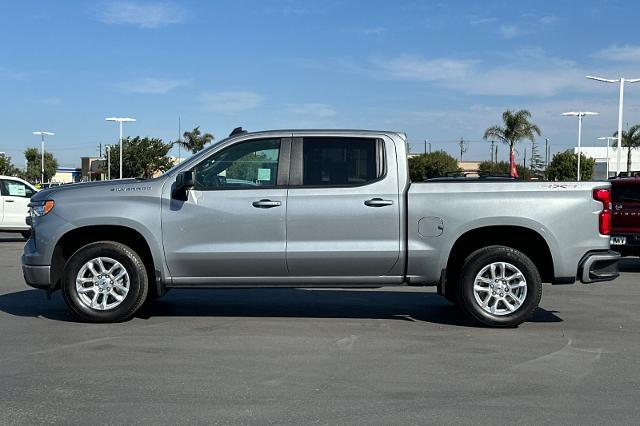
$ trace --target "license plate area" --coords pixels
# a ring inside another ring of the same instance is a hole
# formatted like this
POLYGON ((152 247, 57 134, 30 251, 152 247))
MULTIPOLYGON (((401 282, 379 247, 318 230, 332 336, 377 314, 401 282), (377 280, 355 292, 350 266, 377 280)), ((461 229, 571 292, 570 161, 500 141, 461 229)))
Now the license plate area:
POLYGON ((610 245, 615 245, 619 246, 622 245, 626 245, 626 237, 624 236, 612 236, 610 240, 610 245))

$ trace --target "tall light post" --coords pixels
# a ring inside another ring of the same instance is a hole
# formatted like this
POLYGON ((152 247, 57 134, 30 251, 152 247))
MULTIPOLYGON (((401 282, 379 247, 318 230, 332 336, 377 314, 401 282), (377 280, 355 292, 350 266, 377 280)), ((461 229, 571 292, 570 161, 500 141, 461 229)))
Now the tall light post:
POLYGON ((104 119, 107 121, 115 122, 119 123, 119 178, 122 179, 123 177, 123 152, 122 148, 123 130, 123 122, 135 122, 136 120, 132 118, 122 117, 110 117, 104 119))
POLYGON ((40 184, 42 185, 44 182, 44 152, 45 136, 51 136, 55 135, 55 134, 51 132, 41 131, 34 131, 33 134, 36 135, 40 135, 41 137, 41 180, 40 184))
POLYGON ((106 145, 107 161, 107 179, 110 180, 110 151, 111 147, 110 145, 106 145))
POLYGON ((581 180, 580 172, 581 154, 581 144, 582 122, 582 117, 588 115, 596 115, 599 113, 593 112, 566 112, 561 115, 568 116, 578 116, 578 147, 577 160, 578 158, 577 165, 577 181, 581 180))
POLYGON ((609 168, 610 170, 609 162, 610 160, 609 151, 611 140, 613 140, 617 139, 617 137, 609 136, 605 137, 599 137, 598 140, 606 140, 607 145, 606 154, 606 162, 607 160, 606 167, 606 174, 608 180, 609 178, 609 168))
POLYGON ((622 136, 623 112, 624 86, 625 83, 635 83, 640 81, 640 79, 627 79, 623 78, 615 79, 608 79, 600 77, 590 76, 586 76, 586 78, 598 81, 609 83, 619 83, 619 110, 618 119, 617 148, 616 153, 617 157, 616 162, 616 176, 619 175, 621 167, 621 158, 622 136))

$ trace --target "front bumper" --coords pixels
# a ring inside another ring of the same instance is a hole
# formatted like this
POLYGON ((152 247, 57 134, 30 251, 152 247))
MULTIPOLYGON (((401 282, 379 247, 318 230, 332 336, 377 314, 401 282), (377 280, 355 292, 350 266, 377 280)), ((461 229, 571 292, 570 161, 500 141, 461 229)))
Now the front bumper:
POLYGON ((39 289, 43 289, 47 290, 51 288, 50 269, 50 265, 29 265, 23 264, 22 266, 24 278, 27 284, 32 287, 39 289))
POLYGON ((578 275, 582 283, 589 283, 615 280, 619 275, 618 262, 621 257, 619 253, 609 250, 610 251, 594 252, 589 252, 583 257, 580 263, 578 275))

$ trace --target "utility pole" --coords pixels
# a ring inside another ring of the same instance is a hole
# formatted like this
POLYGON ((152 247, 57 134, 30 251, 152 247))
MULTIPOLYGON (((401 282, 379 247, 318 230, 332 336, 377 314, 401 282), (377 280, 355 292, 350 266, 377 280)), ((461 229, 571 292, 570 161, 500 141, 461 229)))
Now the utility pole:
POLYGON ((467 150, 467 144, 464 140, 462 136, 459 142, 458 142, 460 149, 460 161, 463 161, 463 155, 467 150))
POLYGON ((545 170, 548 166, 548 138, 545 138, 545 170))
POLYGON ((99 158, 103 157, 102 156, 102 144, 100 143, 98 144, 99 158))

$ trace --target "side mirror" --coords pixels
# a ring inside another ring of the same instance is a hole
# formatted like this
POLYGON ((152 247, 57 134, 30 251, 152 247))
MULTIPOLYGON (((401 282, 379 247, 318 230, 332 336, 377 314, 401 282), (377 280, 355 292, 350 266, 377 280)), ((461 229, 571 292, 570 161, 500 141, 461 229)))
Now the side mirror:
POLYGON ((185 171, 180 173, 176 176, 176 180, 173 186, 172 195, 173 198, 184 201, 187 201, 188 197, 188 190, 194 187, 195 184, 193 171, 185 171))

